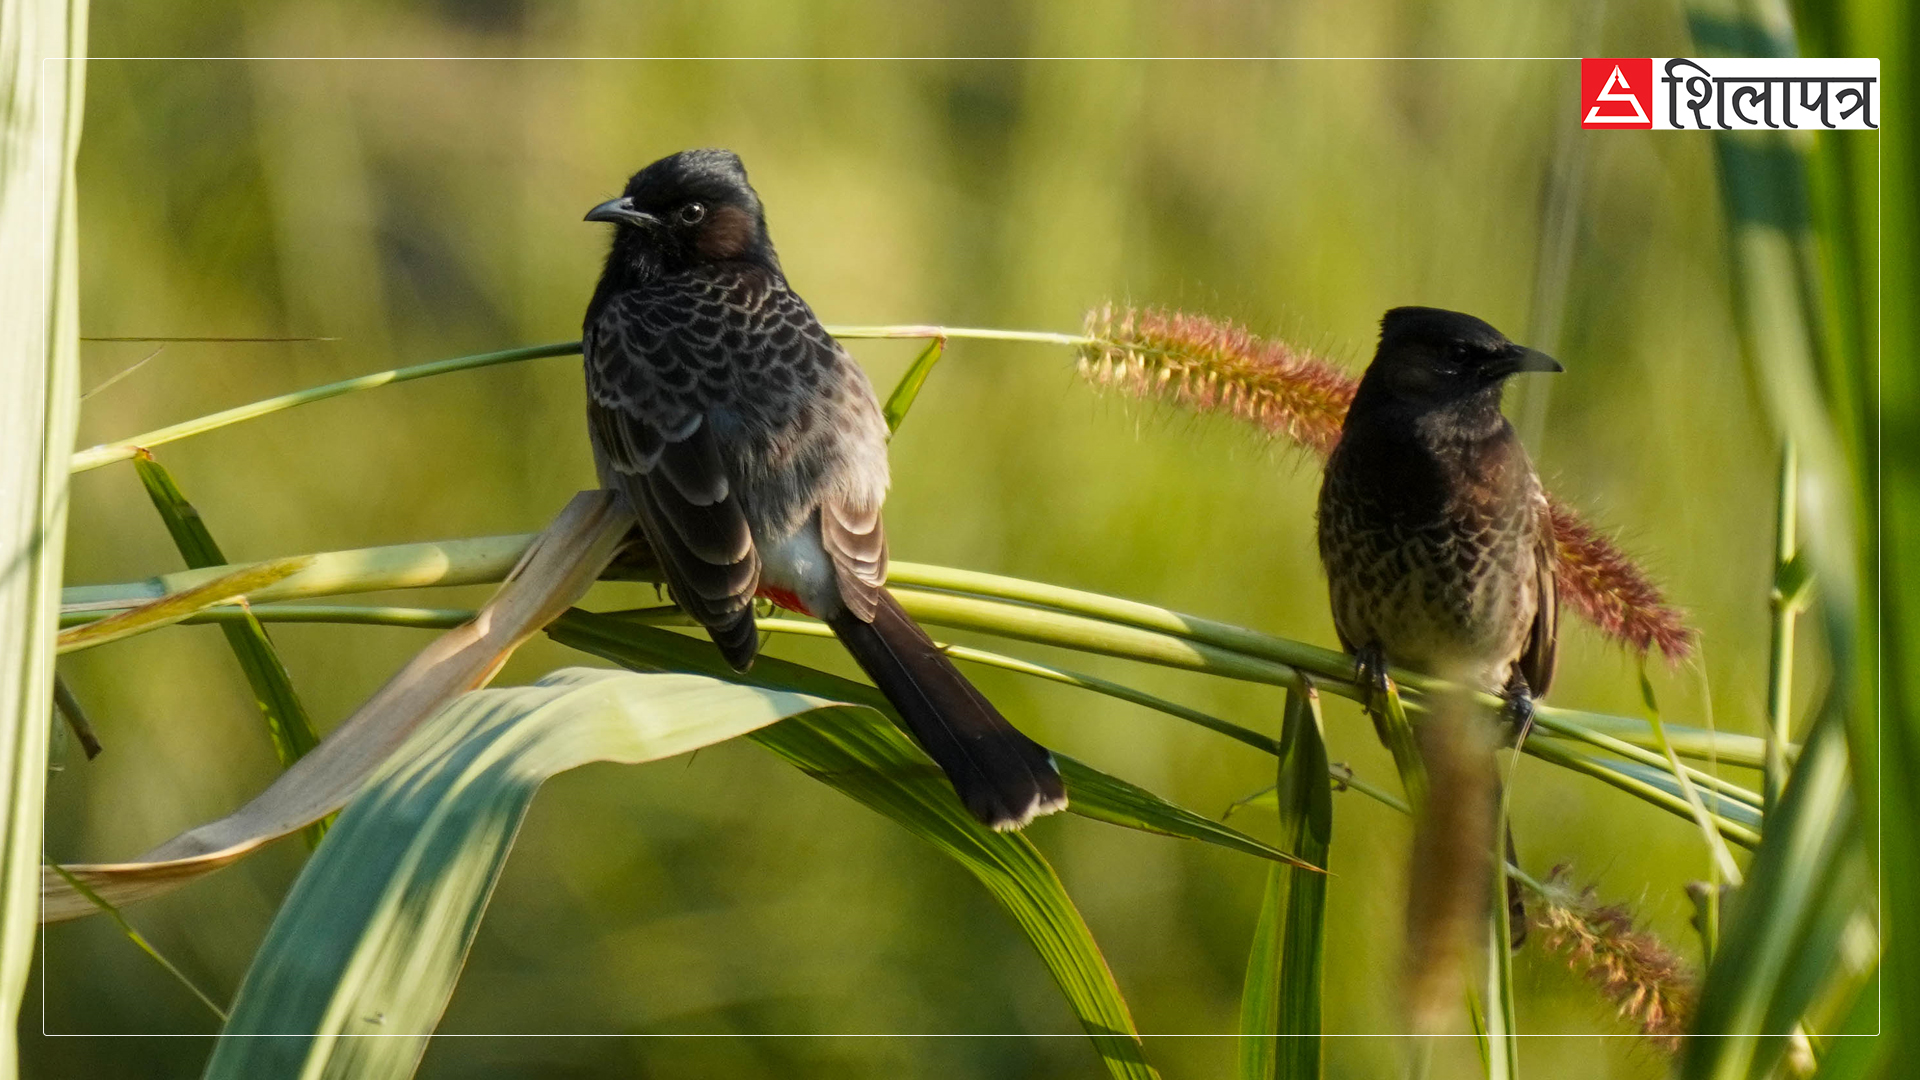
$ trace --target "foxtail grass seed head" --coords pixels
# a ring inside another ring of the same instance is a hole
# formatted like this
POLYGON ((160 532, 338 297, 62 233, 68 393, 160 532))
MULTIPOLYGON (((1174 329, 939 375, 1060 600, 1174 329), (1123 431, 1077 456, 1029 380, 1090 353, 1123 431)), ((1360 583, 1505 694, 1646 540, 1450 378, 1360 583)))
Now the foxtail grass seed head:
MULTIPOLYGON (((1158 399, 1199 413, 1227 415, 1325 457, 1338 441, 1358 380, 1324 358, 1286 343, 1264 339, 1231 322, 1185 312, 1106 305, 1088 312, 1078 368, 1091 383, 1144 399, 1158 399)), ((1655 649, 1676 664, 1690 657, 1695 633, 1643 570, 1619 547, 1562 503, 1550 498, 1560 594, 1569 607, 1610 637, 1642 653, 1655 649)))
POLYGON ((1357 383, 1326 360, 1284 343, 1264 340, 1235 324, 1187 313, 1106 305, 1088 313, 1085 334, 1096 343, 1081 347, 1080 372, 1099 386, 1119 388, 1135 397, 1164 399, 1201 413, 1224 413, 1325 455, 1338 440, 1343 419, 1357 383))
POLYGON ((1592 886, 1577 890, 1567 883, 1568 869, 1561 865, 1550 874, 1531 909, 1531 920, 1549 950, 1562 956, 1571 970, 1588 978, 1615 1007, 1618 1015, 1635 1023, 1654 1044, 1669 1052, 1676 1051, 1687 1027, 1696 998, 1696 980, 1684 961, 1653 933, 1635 928, 1632 912, 1625 905, 1600 903, 1592 886))

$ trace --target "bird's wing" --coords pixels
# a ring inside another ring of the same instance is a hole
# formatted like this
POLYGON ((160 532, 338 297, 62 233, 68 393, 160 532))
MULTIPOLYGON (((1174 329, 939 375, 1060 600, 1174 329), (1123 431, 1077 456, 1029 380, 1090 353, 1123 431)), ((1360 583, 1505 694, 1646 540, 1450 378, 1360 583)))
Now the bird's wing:
POLYGON ((878 594, 886 579, 888 557, 880 506, 855 507, 842 498, 822 504, 820 515, 822 543, 835 567, 837 587, 843 603, 864 622, 872 622, 877 608, 878 594))
POLYGON ((1520 660, 1520 670, 1533 697, 1542 697, 1548 692, 1556 668, 1559 603, 1557 574, 1558 552, 1550 517, 1544 497, 1536 495, 1539 507, 1537 537, 1534 549, 1534 563, 1536 606, 1528 642, 1520 660))
POLYGON ((626 496, 661 561, 675 600, 706 629, 733 667, 744 671, 759 648, 751 606, 761 572, 746 513, 714 427, 714 414, 731 406, 734 382, 725 354, 731 310, 721 286, 683 281, 672 290, 621 294, 589 317, 583 338, 590 427, 603 483, 626 496))

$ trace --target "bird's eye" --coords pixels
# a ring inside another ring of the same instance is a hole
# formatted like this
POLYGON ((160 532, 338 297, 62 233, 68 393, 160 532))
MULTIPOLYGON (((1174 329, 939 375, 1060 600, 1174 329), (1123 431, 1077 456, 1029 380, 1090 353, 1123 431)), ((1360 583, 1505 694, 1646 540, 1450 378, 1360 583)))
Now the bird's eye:
POLYGON ((694 225, 703 220, 707 212, 706 206, 699 202, 690 202, 679 208, 676 215, 678 220, 685 225, 694 225))

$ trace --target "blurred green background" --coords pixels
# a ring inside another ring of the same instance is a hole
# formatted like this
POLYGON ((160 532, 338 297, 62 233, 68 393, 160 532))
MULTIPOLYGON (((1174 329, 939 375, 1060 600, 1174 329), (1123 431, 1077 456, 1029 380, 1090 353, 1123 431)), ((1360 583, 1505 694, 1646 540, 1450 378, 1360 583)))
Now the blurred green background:
MULTIPOLYGON (((1212 53, 1674 55, 1688 51, 1681 16, 1668 5, 1367 0, 1337 5, 980 4, 488 2, 143 4, 95 0, 94 56, 353 54, 414 60, 93 60, 80 165, 83 334, 335 337, 302 344, 176 344, 83 405, 82 446, 295 388, 418 361, 575 336, 608 236, 579 217, 648 161, 686 146, 727 146, 748 163, 790 279, 829 324, 938 323, 1072 331, 1107 299, 1214 312, 1362 366, 1383 309, 1415 302, 1473 311, 1568 366, 1508 400, 1550 487, 1639 555, 1703 632, 1699 669, 1650 669, 1668 718, 1723 728, 1757 734, 1763 709, 1775 448, 1736 352, 1711 145, 1704 136, 1578 130, 1576 61, 701 61, 416 58, 583 53, 1212 53)), ((592 766, 549 784, 520 837, 442 1030, 449 1035, 707 1034, 705 1039, 435 1039, 424 1077, 1096 1077, 1101 1069, 1044 969, 1011 922, 961 870, 886 821, 746 744, 644 767, 592 766), (1051 1039, 748 1039, 740 1035, 1053 1034, 1051 1039)), ((956 341, 896 441, 889 523, 896 558, 988 570, 1131 597, 1326 645, 1334 643, 1313 545, 1314 464, 1231 425, 1092 393, 1063 348, 956 341)), ((577 359, 550 359, 349 396, 159 450, 232 559, 538 528, 591 477, 577 359)), ((231 809, 277 772, 245 683, 217 630, 177 628, 83 654, 62 665, 108 750, 52 780, 47 851, 57 860, 113 861, 231 809)), ((1059 816, 1032 827, 1095 931, 1166 1076, 1221 1075, 1236 1051, 1230 1033, 1265 866, 1236 854, 1059 816)), ((1526 760, 1513 793, 1522 864, 1537 875, 1563 862, 1697 959, 1682 884, 1708 874, 1696 828, 1584 778, 1526 760)), ((976 672, 985 692, 1042 741, 1207 814, 1271 782, 1272 759, 1155 713, 994 671, 976 672)), ((1327 945, 1326 1030, 1356 1037, 1394 1033, 1408 823, 1374 802, 1337 798, 1327 945)), ((215 1019, 103 919, 51 927, 21 1026, 55 1035, 207 1033, 215 1019)), ((231 994, 305 853, 291 841, 129 916, 217 999, 231 994)), ((1518 957, 1521 1031, 1531 1075, 1650 1078, 1666 1068, 1589 987, 1535 944, 1518 957)), ((77 476, 67 573, 74 584, 127 580, 182 565, 127 466, 77 476)), ((272 632, 317 722, 329 728, 429 639, 415 630, 279 625, 272 632)), ((26 1071, 35 1076, 193 1076, 209 1048, 204 1039, 28 1039, 26 1071)), ((1637 714, 1635 659, 1570 621, 1555 703, 1637 714)), ((1074 663, 1277 734, 1280 693, 1076 658, 1074 663)), ((1339 701, 1328 712, 1331 756, 1388 785, 1393 769, 1363 715, 1339 701)), ((1392 1038, 1332 1038, 1328 1076, 1375 1077, 1398 1067, 1392 1038)), ((152 345, 88 343, 83 390, 144 357, 152 345)), ((589 660, 540 639, 519 653, 503 682, 589 660)), ((917 346, 854 343, 883 394, 917 346)), ((775 641, 774 653, 851 672, 831 643, 775 641)), ((1435 1071, 1479 1070, 1471 1040, 1459 1039, 1435 1071)), ((601 585, 590 605, 626 606, 651 593, 601 585)), ((1823 678, 1809 637, 1801 694, 1823 678)))

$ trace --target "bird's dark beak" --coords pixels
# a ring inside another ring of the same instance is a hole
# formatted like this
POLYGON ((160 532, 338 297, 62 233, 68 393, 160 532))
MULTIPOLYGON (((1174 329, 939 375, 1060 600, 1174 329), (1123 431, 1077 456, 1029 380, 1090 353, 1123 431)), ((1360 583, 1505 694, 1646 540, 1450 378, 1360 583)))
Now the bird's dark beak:
POLYGON ((594 207, 585 215, 584 220, 590 222, 605 222, 646 227, 660 224, 659 219, 653 215, 640 210, 625 196, 606 201, 594 207))
POLYGON ((1555 359, 1537 350, 1521 346, 1515 345, 1506 353, 1500 366, 1502 375, 1524 372, 1556 373, 1564 371, 1564 367, 1555 359))

